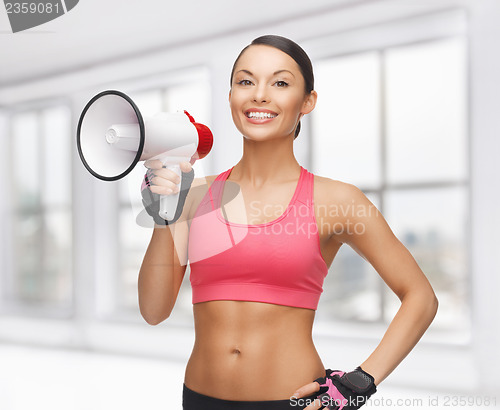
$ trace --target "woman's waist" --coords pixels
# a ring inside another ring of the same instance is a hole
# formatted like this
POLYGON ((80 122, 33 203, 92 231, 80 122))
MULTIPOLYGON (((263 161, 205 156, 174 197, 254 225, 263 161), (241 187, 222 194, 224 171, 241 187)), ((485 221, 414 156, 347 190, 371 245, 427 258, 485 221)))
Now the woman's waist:
POLYGON ((300 387, 324 375, 324 367, 318 354, 312 342, 294 340, 288 342, 271 340, 257 345, 252 343, 222 344, 217 347, 211 345, 205 346, 199 343, 195 345, 186 369, 185 384, 196 392, 221 399, 232 400, 278 400, 287 399, 300 387))
POLYGON ((193 352, 207 359, 212 358, 215 360, 223 360, 227 358, 231 359, 235 355, 241 359, 250 360, 260 360, 263 358, 270 357, 279 352, 281 357, 292 357, 295 355, 316 354, 316 350, 313 342, 311 333, 306 329, 290 328, 277 326, 273 328, 272 326, 263 325, 256 328, 237 329, 214 326, 211 330, 196 331, 195 342, 193 352))

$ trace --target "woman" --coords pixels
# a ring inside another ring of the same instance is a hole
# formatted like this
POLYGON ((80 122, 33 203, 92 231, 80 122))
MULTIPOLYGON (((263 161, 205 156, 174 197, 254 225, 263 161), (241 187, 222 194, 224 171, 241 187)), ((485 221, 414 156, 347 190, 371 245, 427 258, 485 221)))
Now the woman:
MULTIPOLYGON (((380 213, 358 188, 350 184, 311 174, 294 158, 293 143, 300 130, 300 119, 314 109, 317 100, 311 63, 307 55, 295 42, 279 36, 264 36, 256 39, 240 53, 233 66, 229 101, 234 124, 243 137, 243 156, 237 164, 221 174, 194 180, 178 220, 164 229, 160 221, 156 225, 139 274, 139 301, 141 314, 152 326, 168 318, 174 306, 185 271, 189 249, 195 328, 195 345, 186 369, 183 394, 183 409, 280 409, 359 408, 414 347, 434 318, 438 303, 432 287, 409 252, 395 236, 380 213), (376 349, 353 372, 325 369, 312 341, 312 327, 324 277, 340 247, 345 242, 370 262, 403 303, 376 349), (355 209, 367 212, 329 213, 328 209, 355 209), (232 186, 242 190, 236 196, 232 186)), ((148 161, 149 183, 146 188, 151 195, 175 193, 181 179, 155 161, 148 161)), ((192 162, 180 164, 184 176, 192 170, 192 162)))

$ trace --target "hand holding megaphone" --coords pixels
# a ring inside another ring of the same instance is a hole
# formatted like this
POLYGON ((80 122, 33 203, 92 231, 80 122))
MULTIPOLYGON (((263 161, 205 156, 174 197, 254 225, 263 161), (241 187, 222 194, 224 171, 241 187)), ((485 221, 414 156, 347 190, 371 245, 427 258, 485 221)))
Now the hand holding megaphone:
MULTIPOLYGON (((80 157, 87 170, 97 178, 107 181, 114 181, 127 176, 139 161, 158 160, 171 172, 167 175, 181 177, 180 163, 203 158, 210 152, 213 144, 213 135, 208 127, 195 121, 187 111, 178 111, 173 113, 161 112, 144 120, 138 108, 130 97, 119 91, 109 90, 100 93, 92 98, 83 110, 79 121, 77 135, 77 146, 80 157)), ((159 214, 164 220, 173 221, 179 202, 179 193, 173 192, 169 195, 161 195, 159 214)))
MULTIPOLYGON (((178 193, 180 189, 181 177, 171 169, 165 168, 160 160, 146 160, 144 165, 148 170, 149 177, 151 184, 150 188, 151 192, 161 195, 169 195, 178 193)), ((190 162, 181 162, 179 165, 181 172, 186 173, 190 172, 192 170, 192 166, 190 162)))
MULTIPOLYGON (((156 225, 163 226, 177 221, 180 217, 182 213, 188 192, 194 179, 194 171, 190 162, 183 162, 178 165, 182 174, 181 178, 172 170, 165 168, 160 160, 148 160, 144 164, 148 169, 143 179, 141 187, 141 196, 145 212, 150 216, 156 225), (178 196, 178 203, 173 219, 169 217, 169 223, 164 219, 161 212, 162 202, 168 201, 170 195, 178 196)), ((145 219, 145 215, 142 211, 137 217, 136 222, 142 226, 149 226, 145 219)))

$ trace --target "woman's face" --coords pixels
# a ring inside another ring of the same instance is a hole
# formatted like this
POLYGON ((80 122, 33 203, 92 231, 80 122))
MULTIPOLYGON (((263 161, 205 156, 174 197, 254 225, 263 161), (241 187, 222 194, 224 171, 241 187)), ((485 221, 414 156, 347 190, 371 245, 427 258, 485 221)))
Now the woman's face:
POLYGON ((290 56, 278 49, 265 45, 252 45, 243 53, 235 66, 229 98, 233 121, 244 137, 257 140, 285 137, 293 134, 300 118, 311 111, 314 107, 316 100, 316 92, 314 91, 310 94, 305 94, 305 82, 298 65, 290 56))

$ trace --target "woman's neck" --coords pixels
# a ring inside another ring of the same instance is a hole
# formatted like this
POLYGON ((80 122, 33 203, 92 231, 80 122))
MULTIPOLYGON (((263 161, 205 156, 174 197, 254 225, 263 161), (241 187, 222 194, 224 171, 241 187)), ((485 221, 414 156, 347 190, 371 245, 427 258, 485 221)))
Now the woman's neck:
POLYGON ((300 165, 295 158, 293 150, 293 140, 286 138, 275 139, 264 141, 257 141, 244 138, 243 155, 239 162, 234 167, 230 176, 232 180, 251 185, 256 188, 266 184, 280 183, 284 181, 290 180, 291 177, 300 175, 300 165))

